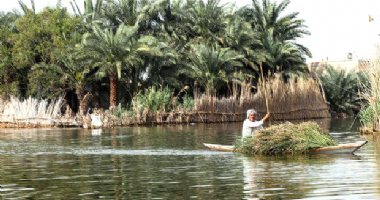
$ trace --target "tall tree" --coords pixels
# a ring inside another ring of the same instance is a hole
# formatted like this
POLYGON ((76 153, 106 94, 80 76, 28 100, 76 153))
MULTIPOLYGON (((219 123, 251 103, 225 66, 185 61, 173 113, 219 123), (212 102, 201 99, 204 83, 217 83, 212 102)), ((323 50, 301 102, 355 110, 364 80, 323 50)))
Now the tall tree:
MULTIPOLYGON (((74 38, 78 36, 77 28, 79 23, 79 19, 70 16, 65 9, 61 8, 51 9, 53 8, 46 8, 41 12, 36 14, 29 12, 17 20, 15 27, 17 31, 11 36, 12 48, 12 65, 17 71, 15 75, 17 77, 14 81, 18 81, 20 90, 19 95, 23 97, 27 95, 36 95, 42 90, 28 90, 32 88, 38 88, 37 86, 29 85, 29 81, 35 77, 29 76, 29 74, 34 65, 44 63, 48 65, 52 64, 52 65, 60 63, 61 53, 65 51, 69 45, 73 46, 75 42, 74 38)), ((33 82, 36 84, 41 84, 44 82, 33 82)), ((48 88, 46 84, 44 88, 48 88)))
POLYGON ((228 82, 228 78, 233 71, 234 67, 242 66, 241 62, 240 62, 243 57, 244 56, 228 48, 222 48, 217 45, 210 45, 201 44, 197 45, 192 45, 191 53, 189 56, 189 66, 190 70, 185 70, 185 73, 194 78, 199 82, 200 86, 205 88, 206 93, 210 95, 216 95, 216 93, 220 87, 228 82))
POLYGON ((14 44, 12 40, 12 35, 17 33, 16 25, 16 21, 20 16, 17 14, 12 12, 4 13, 0 13, 0 55, 1 59, 0 60, 0 94, 12 94, 16 95, 18 92, 18 84, 15 80, 15 74, 17 77, 17 70, 12 64, 12 49, 14 44))
POLYGON ((227 16, 225 10, 226 6, 220 5, 220 0, 209 0, 205 1, 201 0, 187 0, 188 11, 185 15, 186 19, 190 26, 190 33, 194 37, 211 41, 217 41, 218 36, 222 34, 227 24, 227 16))
POLYGON ((68 101, 69 105, 76 106, 78 107, 72 107, 74 111, 78 110, 80 114, 84 114, 88 111, 83 108, 82 104, 86 93, 86 86, 94 82, 95 78, 94 74, 96 70, 89 61, 83 57, 87 55, 82 54, 82 49, 79 47, 72 47, 68 46, 66 51, 61 54, 60 62, 52 64, 41 63, 34 65, 31 73, 29 74, 30 78, 30 82, 32 86, 31 91, 39 94, 39 97, 45 98, 51 96, 55 97, 66 93, 70 91, 74 91, 76 95, 77 101, 68 101), (44 87, 39 83, 45 83, 44 87))
POLYGON ((297 43, 296 39, 300 38, 306 35, 311 34, 305 29, 307 28, 303 20, 297 18, 298 12, 287 14, 283 13, 289 4, 289 0, 281 1, 278 5, 277 2, 272 3, 268 0, 252 0, 252 7, 243 8, 241 12, 245 19, 252 24, 254 31, 258 33, 262 44, 261 49, 266 52, 267 58, 262 62, 265 68, 272 73, 279 72, 295 71, 304 70, 306 67, 305 62, 307 56, 311 56, 310 51, 302 45, 297 43))
POLYGON ((327 66, 326 71, 320 77, 324 90, 326 94, 327 101, 329 102, 331 111, 339 113, 354 114, 358 113, 360 111, 361 105, 364 102, 363 97, 360 96, 361 84, 366 82, 363 74, 354 72, 347 72, 341 69, 335 69, 331 66, 327 66))
POLYGON ((98 69, 97 73, 98 77, 108 77, 110 88, 110 107, 113 108, 117 106, 118 102, 118 81, 122 76, 122 71, 124 76, 132 78, 129 79, 133 82, 138 66, 142 63, 144 54, 153 54, 156 52, 149 44, 156 39, 154 37, 146 36, 138 38, 136 26, 129 26, 122 24, 118 28, 114 34, 111 28, 103 29, 97 25, 93 26, 93 32, 84 35, 82 44, 85 52, 98 69))

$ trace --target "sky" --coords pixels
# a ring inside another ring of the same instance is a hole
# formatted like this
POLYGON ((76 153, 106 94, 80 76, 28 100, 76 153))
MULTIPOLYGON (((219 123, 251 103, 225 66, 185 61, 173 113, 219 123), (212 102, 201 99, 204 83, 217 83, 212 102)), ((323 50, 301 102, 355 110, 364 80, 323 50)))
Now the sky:
MULTIPOLYGON (((291 0, 289 5, 283 14, 288 14, 294 12, 299 12, 298 18, 305 20, 305 25, 311 34, 297 40, 297 42, 307 47, 312 52, 313 57, 308 59, 308 61, 337 61, 346 60, 348 53, 352 53, 354 59, 369 59, 373 57, 377 51, 377 45, 380 44, 380 0, 291 0), (369 20, 370 17, 374 20, 369 20)), ((19 9, 18 0, 1 0, 2 4, 0 10, 6 12, 15 9, 19 9)), ((47 6, 56 6, 56 0, 35 0, 37 12, 47 6)), ((251 0, 221 0, 222 3, 230 3, 238 6, 242 6, 251 4, 251 0)), ((62 5, 67 7, 71 11, 70 0, 62 0, 62 5)), ((30 0, 24 0, 25 3, 29 6, 30 0)), ((75 0, 80 4, 84 0, 75 0)))

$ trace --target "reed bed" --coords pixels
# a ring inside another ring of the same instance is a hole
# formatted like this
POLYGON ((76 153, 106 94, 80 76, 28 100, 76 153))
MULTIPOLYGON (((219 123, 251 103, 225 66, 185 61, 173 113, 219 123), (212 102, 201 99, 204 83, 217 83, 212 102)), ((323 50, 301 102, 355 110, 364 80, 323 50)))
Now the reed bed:
POLYGON ((30 97, 24 100, 19 100, 18 98, 11 96, 9 100, 5 105, 1 114, 0 119, 1 122, 10 123, 41 124, 44 125, 54 124, 57 119, 61 117, 61 110, 63 103, 63 98, 58 98, 57 100, 50 102, 46 100, 40 100, 30 97))
POLYGON ((324 99, 318 83, 311 78, 303 79, 304 78, 292 79, 285 83, 281 78, 277 76, 267 81, 266 87, 260 82, 257 87, 258 89, 256 93, 250 97, 238 98, 234 97, 226 98, 217 98, 213 96, 204 95, 199 98, 195 99, 195 104, 194 111, 199 111, 211 113, 230 113, 241 114, 244 120, 244 114, 247 109, 255 108, 259 115, 262 115, 266 113, 266 105, 264 87, 266 92, 269 103, 269 109, 272 114, 272 118, 276 120, 291 120, 317 118, 326 118, 330 117, 329 109, 327 104, 324 99))
MULTIPOLYGON (((253 108, 257 110, 259 119, 266 113, 266 104, 263 84, 259 82, 256 93, 246 93, 244 87, 239 97, 234 96, 219 98, 215 96, 205 94, 195 96, 193 109, 174 109, 168 112, 137 112, 137 117, 128 122, 135 124, 151 124, 174 123, 205 123, 234 122, 238 121, 240 122, 246 118, 246 110, 253 108)), ((330 118, 328 106, 324 99, 318 83, 311 78, 304 79, 300 78, 296 79, 291 79, 286 83, 278 76, 266 81, 266 91, 269 104, 269 109, 272 114, 272 119, 277 120, 296 120, 305 119, 330 118)))
POLYGON ((377 57, 371 61, 367 67, 362 69, 368 80, 369 84, 368 88, 364 86, 364 92, 360 94, 368 103, 367 107, 361 110, 360 114, 362 125, 361 132, 366 133, 375 131, 376 132, 380 132, 380 49, 378 49, 377 57))
MULTIPOLYGON (((101 116, 104 127, 125 126, 139 124, 191 123, 218 123, 243 121, 246 117, 246 110, 253 108, 257 110, 259 119, 266 113, 266 105, 264 88, 262 83, 258 83, 255 94, 248 91, 253 87, 241 88, 240 94, 236 93, 235 95, 241 95, 224 98, 219 98, 215 96, 207 95, 197 95, 194 100, 189 98, 184 101, 182 105, 178 105, 171 97, 171 91, 166 88, 160 89, 152 88, 144 94, 141 94, 133 99, 131 111, 120 106, 111 111, 101 111, 101 116)), ((269 104, 269 108, 273 120, 292 120, 318 118, 326 118, 330 117, 328 107, 322 96, 318 83, 311 78, 305 79, 292 79, 285 83, 279 76, 268 80, 265 88, 269 104)), ((54 124, 58 118, 62 117, 60 112, 63 102, 62 98, 52 102, 30 98, 21 101, 14 97, 11 97, 9 103, 5 104, 0 120, 3 123, 19 123, 19 122, 35 124, 54 124)))

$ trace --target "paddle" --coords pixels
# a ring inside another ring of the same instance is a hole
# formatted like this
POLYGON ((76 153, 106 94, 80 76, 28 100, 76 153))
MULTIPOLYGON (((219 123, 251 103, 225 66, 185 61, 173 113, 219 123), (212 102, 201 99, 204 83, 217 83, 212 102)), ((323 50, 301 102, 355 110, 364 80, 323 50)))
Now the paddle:
POLYGON ((266 86, 264 77, 263 72, 262 63, 260 63, 261 77, 263 85, 264 90, 264 94, 266 105, 266 110, 268 114, 269 112, 269 102, 267 96, 266 90, 266 86))

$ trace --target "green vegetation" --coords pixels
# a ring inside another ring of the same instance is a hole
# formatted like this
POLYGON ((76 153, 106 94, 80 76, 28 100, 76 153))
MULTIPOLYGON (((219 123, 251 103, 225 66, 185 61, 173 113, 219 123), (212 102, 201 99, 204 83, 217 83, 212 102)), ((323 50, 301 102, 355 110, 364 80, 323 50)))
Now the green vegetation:
POLYGON ((326 69, 325 73, 320 76, 320 80, 321 80, 327 101, 329 102, 331 111, 337 113, 342 113, 350 115, 356 114, 361 110, 362 104, 366 102, 360 94, 363 90, 363 86, 368 85, 363 73, 357 72, 348 72, 348 73, 343 70, 335 69, 329 65, 326 69))
POLYGON ((186 111, 190 111, 194 108, 195 104, 195 103, 194 99, 190 96, 186 94, 183 98, 182 102, 179 106, 179 108, 181 108, 186 111))
POLYGON ((360 115, 360 120, 363 126, 366 127, 374 128, 374 124, 376 121, 380 112, 380 102, 379 105, 378 103, 374 109, 371 104, 361 110, 360 115))
POLYGON ((258 131, 254 137, 249 137, 242 140, 238 139, 235 145, 235 148, 242 152, 246 154, 270 155, 307 153, 310 149, 315 148, 329 146, 337 144, 335 140, 330 136, 322 131, 318 124, 314 122, 306 122, 298 124, 293 124, 289 122, 278 125, 271 126, 262 130, 258 131))
POLYGON ((136 113, 148 113, 148 112, 152 113, 169 111, 171 106, 171 98, 172 100, 171 92, 168 87, 157 90, 156 87, 152 87, 142 93, 139 93, 133 98, 132 103, 132 110, 136 113))
POLYGON ((285 13, 289 0, 274 3, 267 0, 253 0, 251 6, 240 8, 234 8, 228 5, 222 5, 219 0, 96 0, 83 0, 85 10, 79 10, 74 1, 74 14, 70 15, 66 9, 59 6, 59 0, 55 8, 46 8, 39 12, 35 11, 34 0, 31 8, 19 0, 23 13, 0 13, 0 94, 5 97, 13 94, 21 99, 30 97, 51 100, 62 96, 74 112, 85 114, 88 110, 83 110, 89 103, 88 94, 92 94, 97 108, 107 108, 116 109, 118 117, 126 110, 142 112, 168 111, 172 109, 182 108, 190 111, 194 105, 195 91, 217 97, 233 96, 236 98, 255 87, 260 77, 258 66, 262 64, 265 76, 272 76, 275 72, 286 76, 307 71, 305 60, 310 54, 309 50, 296 42, 300 38, 309 34, 303 20, 298 18, 298 13, 285 13), (186 93, 186 97, 178 91, 185 87, 190 87, 186 93), (152 94, 157 95, 156 99, 152 99, 152 94), (177 102, 173 105, 172 96, 177 102), (153 88, 164 88, 159 91, 153 88))
POLYGON ((364 90, 361 94, 361 97, 366 100, 367 104, 360 112, 360 118, 362 125, 361 132, 364 133, 379 132, 380 130, 380 53, 378 53, 376 58, 369 65, 364 72, 367 81, 369 82, 363 86, 364 90))

